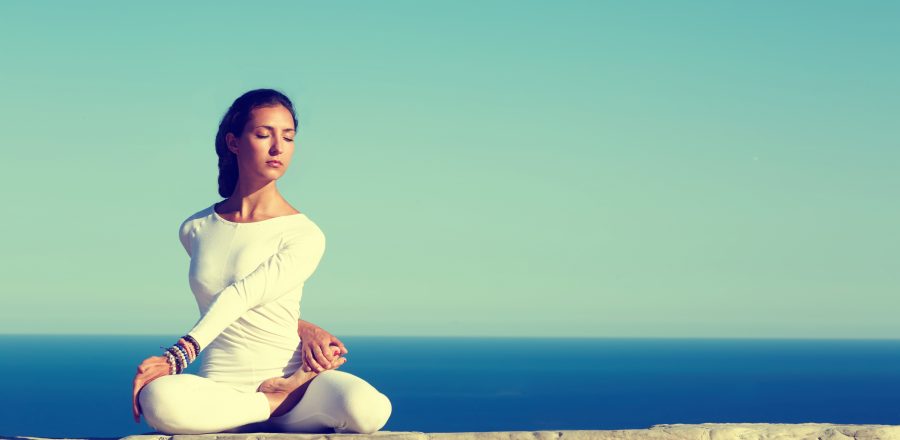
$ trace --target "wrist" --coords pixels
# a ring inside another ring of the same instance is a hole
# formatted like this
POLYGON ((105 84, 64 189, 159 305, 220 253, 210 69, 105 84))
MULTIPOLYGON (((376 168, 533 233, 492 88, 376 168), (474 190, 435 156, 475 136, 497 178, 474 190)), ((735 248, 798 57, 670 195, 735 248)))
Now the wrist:
POLYGON ((314 333, 320 329, 317 325, 309 322, 300 320, 298 323, 298 335, 302 336, 306 334, 314 333))

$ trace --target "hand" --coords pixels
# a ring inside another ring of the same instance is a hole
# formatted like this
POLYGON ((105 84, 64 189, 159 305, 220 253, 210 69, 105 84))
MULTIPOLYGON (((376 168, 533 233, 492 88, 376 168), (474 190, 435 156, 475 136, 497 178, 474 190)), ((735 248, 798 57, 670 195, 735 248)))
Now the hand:
POLYGON ((349 352, 340 340, 323 329, 314 325, 310 324, 300 329, 302 359, 304 364, 301 369, 305 371, 312 371, 319 372, 329 369, 336 368, 346 362, 346 358, 341 357, 349 352))
POLYGON ((160 356, 152 356, 146 359, 138 366, 136 375, 133 382, 133 416, 136 423, 140 423, 140 415, 142 411, 138 399, 139 393, 143 386, 158 378, 169 374, 170 368, 166 355, 160 356))
MULTIPOLYGON (((308 358, 305 354, 303 357, 303 362, 295 374, 306 372, 314 374, 314 375, 330 369, 336 369, 347 362, 347 358, 341 356, 342 351, 340 347, 332 343, 322 354, 328 353, 332 356, 326 356, 325 360, 319 361, 314 359, 311 361, 317 363, 313 366, 306 362, 308 358), (329 361, 326 359, 332 359, 329 361)), ((315 353, 315 349, 310 349, 311 352, 315 353)))

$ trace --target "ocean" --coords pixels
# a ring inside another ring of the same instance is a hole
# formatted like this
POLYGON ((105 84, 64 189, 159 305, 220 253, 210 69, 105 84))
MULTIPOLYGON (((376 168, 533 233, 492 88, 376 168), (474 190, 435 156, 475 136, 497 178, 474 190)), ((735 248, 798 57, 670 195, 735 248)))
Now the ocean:
MULTIPOLYGON (((391 398, 393 413, 383 430, 437 432, 594 429, 639 429, 662 423, 744 422, 791 423, 900 424, 900 340, 648 339, 382 337, 340 337, 349 349, 348 362, 339 368, 363 378, 391 398)), ((144 421, 136 425, 131 416, 131 385, 138 364, 148 356, 161 354, 160 345, 170 346, 179 335, 137 336, 49 335, 0 335, 0 391, 2 395, 1 436, 76 437, 117 437, 154 432, 144 421)), ((199 361, 190 366, 186 373, 196 373, 199 361)))

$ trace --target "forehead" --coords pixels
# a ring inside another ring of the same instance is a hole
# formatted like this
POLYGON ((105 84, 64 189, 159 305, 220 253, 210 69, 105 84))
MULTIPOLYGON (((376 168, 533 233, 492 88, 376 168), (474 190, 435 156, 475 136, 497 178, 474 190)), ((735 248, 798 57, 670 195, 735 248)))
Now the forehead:
POLYGON ((295 129, 293 117, 288 109, 283 106, 279 105, 277 106, 259 107, 252 110, 248 121, 248 127, 253 128, 260 126, 266 126, 284 130, 295 129))

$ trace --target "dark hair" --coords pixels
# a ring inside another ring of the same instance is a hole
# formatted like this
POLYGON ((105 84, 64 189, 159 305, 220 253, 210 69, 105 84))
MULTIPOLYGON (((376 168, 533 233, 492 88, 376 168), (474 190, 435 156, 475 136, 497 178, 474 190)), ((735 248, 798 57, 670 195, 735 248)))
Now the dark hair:
POLYGON ((235 154, 227 148, 226 140, 226 134, 230 132, 237 137, 242 136, 244 128, 250 117, 252 110, 261 107, 267 107, 281 105, 288 109, 292 115, 295 127, 297 126, 297 120, 293 105, 290 99, 282 93, 273 89, 256 89, 247 92, 236 99, 222 118, 219 127, 215 140, 215 147, 218 158, 219 175, 218 180, 218 192, 222 197, 227 198, 233 194, 237 184, 239 172, 235 154))

